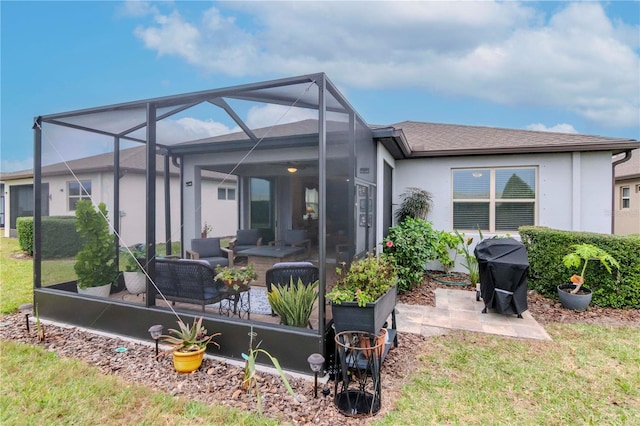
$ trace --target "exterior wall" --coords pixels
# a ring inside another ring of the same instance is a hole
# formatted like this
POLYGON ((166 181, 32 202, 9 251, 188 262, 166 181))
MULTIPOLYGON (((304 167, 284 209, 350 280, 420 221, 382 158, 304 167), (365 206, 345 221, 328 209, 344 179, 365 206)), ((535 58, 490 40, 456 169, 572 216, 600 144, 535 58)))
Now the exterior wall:
POLYGON ((452 229, 452 210, 451 197, 452 191, 451 172, 453 168, 481 167, 538 166, 537 211, 537 225, 546 226, 559 229, 609 233, 611 220, 610 212, 611 194, 611 154, 604 153, 522 155, 514 156, 488 156, 415 159, 397 161, 394 189, 395 198, 404 192, 405 188, 413 186, 424 188, 432 193, 434 205, 429 217, 436 229, 452 229))
MULTIPOLYGON (((126 246, 146 242, 146 178, 144 174, 130 173, 124 175, 120 181, 120 244, 126 246)), ((203 197, 206 201, 202 207, 203 221, 214 225, 214 232, 223 217, 224 226, 233 223, 233 233, 235 233, 236 223, 237 201, 218 200, 217 183, 213 181, 205 181, 203 188, 203 197)), ((73 179, 69 174, 63 176, 43 177, 43 183, 49 183, 49 216, 75 216, 75 211, 68 210, 67 182, 73 179)), ((110 173, 77 174, 78 180, 92 180, 92 198, 95 203, 105 202, 109 213, 109 221, 113 224, 114 217, 118 217, 113 210, 113 181, 110 173)), ((181 235, 180 210, 180 195, 179 178, 172 177, 170 186, 171 196, 171 221, 172 226, 171 237, 173 241, 180 241, 181 235)), ((158 176, 156 182, 156 238, 158 243, 165 242, 164 202, 164 176, 158 176)), ((5 220, 9 224, 10 204, 10 187, 14 185, 33 185, 33 178, 25 178, 5 182, 5 220)), ((5 226, 4 233, 5 237, 10 237, 10 229, 5 226)), ((228 187, 235 187, 235 183, 228 187)))
MULTIPOLYGON (((377 183, 376 191, 377 189, 376 199, 380 203, 384 200, 384 163, 386 162, 391 166, 392 170, 394 186, 396 181, 396 162, 393 157, 383 145, 379 143, 377 149, 377 165, 376 169, 378 174, 377 179, 377 183)), ((383 221, 383 209, 380 204, 376 209, 376 247, 379 248, 383 238, 383 231, 382 227, 383 221)), ((403 191, 402 189, 398 192, 395 186, 392 191, 395 197, 398 197, 403 191)))
POLYGON ((640 177, 633 179, 626 179, 616 181, 614 196, 614 208, 615 220, 614 233, 620 235, 640 234, 640 177), (630 204, 629 208, 621 209, 621 188, 628 185, 630 194, 630 204))
MULTIPOLYGON (((395 162, 394 181, 394 203, 400 204, 399 196, 408 187, 421 187, 433 194, 433 207, 428 217, 435 229, 452 231, 452 169, 468 167, 489 167, 534 166, 538 168, 536 225, 545 226, 557 229, 610 233, 611 223, 611 155, 608 151, 599 153, 576 153, 459 157, 400 160, 395 162)), ((477 233, 465 232, 467 236, 474 237, 474 243, 479 240, 477 233)), ((458 264, 454 270, 464 272, 458 255, 458 264)), ((515 238, 519 238, 516 232, 510 234, 515 238)), ((483 233, 486 238, 494 234, 483 233)))

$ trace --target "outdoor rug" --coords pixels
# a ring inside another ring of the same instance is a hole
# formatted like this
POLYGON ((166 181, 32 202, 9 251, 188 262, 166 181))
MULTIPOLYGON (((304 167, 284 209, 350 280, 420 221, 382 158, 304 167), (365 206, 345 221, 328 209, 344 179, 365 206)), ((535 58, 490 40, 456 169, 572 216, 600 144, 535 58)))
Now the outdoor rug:
MULTIPOLYGON (((266 288, 260 287, 250 289, 250 313, 270 315, 271 313, 271 308, 267 296, 266 288)), ((215 309, 219 307, 219 303, 207 305, 207 308, 211 308, 215 309)))

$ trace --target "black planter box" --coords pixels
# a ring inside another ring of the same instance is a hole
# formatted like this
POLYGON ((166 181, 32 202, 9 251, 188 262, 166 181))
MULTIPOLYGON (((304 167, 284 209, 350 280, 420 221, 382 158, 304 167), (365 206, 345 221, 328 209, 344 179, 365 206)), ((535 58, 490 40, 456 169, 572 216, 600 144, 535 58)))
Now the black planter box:
POLYGON ((373 303, 370 303, 363 307, 358 306, 357 302, 343 302, 340 304, 331 303, 332 314, 336 333, 344 331, 363 331, 375 334, 382 328, 385 322, 394 310, 396 305, 397 287, 394 285, 391 289, 384 294, 373 303))

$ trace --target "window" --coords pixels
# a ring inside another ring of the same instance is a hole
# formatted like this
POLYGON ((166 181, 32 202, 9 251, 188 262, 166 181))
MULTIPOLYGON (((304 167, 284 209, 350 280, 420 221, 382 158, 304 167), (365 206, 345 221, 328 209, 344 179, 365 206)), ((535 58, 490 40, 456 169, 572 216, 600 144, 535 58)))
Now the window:
POLYGON ((68 194, 68 203, 69 211, 75 211, 77 202, 83 199, 90 199, 91 193, 91 180, 86 180, 84 181, 73 181, 67 182, 68 194))
POLYGON ((626 187, 621 187, 621 209, 626 209, 630 208, 630 187, 628 186, 624 186, 626 187))
POLYGON ((235 200, 235 188, 218 188, 218 199, 221 200, 235 200))
POLYGON ((479 229, 490 232, 507 231, 517 231, 519 226, 535 224, 536 213, 536 168, 505 168, 463 169, 453 170, 453 229, 474 230, 479 229))

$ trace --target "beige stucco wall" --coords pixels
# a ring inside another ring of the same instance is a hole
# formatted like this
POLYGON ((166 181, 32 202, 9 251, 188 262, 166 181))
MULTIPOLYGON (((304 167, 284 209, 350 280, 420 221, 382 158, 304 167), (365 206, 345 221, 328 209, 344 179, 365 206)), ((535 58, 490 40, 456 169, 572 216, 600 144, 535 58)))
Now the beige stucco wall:
POLYGON ((614 203, 614 234, 621 235, 640 234, 640 178, 635 179, 619 180, 615 184, 614 203), (621 187, 629 187, 630 203, 629 208, 622 209, 621 194, 622 194, 621 187))

